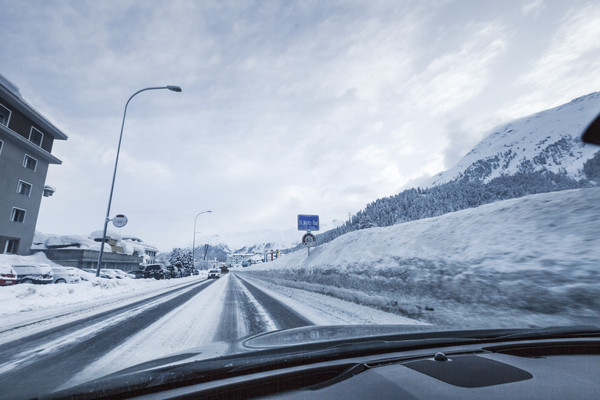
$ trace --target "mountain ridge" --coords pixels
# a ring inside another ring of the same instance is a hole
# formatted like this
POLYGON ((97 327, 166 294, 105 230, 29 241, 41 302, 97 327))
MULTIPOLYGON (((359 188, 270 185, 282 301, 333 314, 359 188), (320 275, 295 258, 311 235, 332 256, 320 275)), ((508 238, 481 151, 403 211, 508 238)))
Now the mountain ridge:
POLYGON ((504 175, 513 175, 519 172, 549 171, 554 173, 566 175, 574 179, 584 178, 583 165, 599 150, 595 147, 583 143, 580 138, 583 131, 600 111, 600 92, 593 92, 587 95, 579 97, 565 104, 511 121, 496 128, 475 146, 451 168, 434 176, 422 184, 423 187, 433 187, 457 179, 466 178, 470 180, 477 179, 487 182, 494 178, 504 175))

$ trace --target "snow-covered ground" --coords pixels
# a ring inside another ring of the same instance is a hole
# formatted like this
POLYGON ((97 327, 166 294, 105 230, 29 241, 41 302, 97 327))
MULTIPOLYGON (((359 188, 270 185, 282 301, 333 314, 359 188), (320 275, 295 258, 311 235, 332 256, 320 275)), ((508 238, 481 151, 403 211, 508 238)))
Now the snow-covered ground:
MULTIPOLYGON (((219 339, 219 332, 222 328, 224 309, 227 305, 236 314, 235 337, 241 338, 252 334, 249 319, 260 319, 267 331, 286 328, 277 324, 278 315, 271 314, 250 292, 242 282, 231 273, 219 279, 181 306, 166 314, 160 319, 137 334, 124 341, 117 347, 84 369, 62 386, 68 387, 78 383, 146 361, 199 347, 203 358, 225 354, 230 344, 219 339), (246 308, 247 303, 252 304, 258 315, 245 315, 242 310, 246 308), (244 293, 232 303, 227 303, 227 295, 238 291, 244 293)), ((291 288, 280 288, 251 278, 251 283, 267 294, 306 318, 310 324, 325 325, 368 324, 387 324, 420 325, 423 323, 408 318, 355 304, 327 296, 291 288)))
MULTIPOLYGON (((85 315, 90 315, 147 298, 193 282, 207 277, 204 271, 198 276, 169 280, 137 279, 113 279, 95 278, 75 284, 54 284, 44 285, 22 284, 4 287, 0 287, 0 318, 2 322, 0 329, 0 344, 9 341, 26 333, 31 334, 58 324, 63 324, 72 320, 81 318, 85 315), (20 327, 28 325, 28 328, 12 332, 13 327, 20 327)), ((42 253, 37 253, 31 256, 0 255, 0 262, 11 264, 39 264, 58 265, 51 261, 42 253)))
POLYGON ((592 188, 540 194, 494 203, 433 218, 414 221, 385 228, 374 228, 346 234, 327 244, 312 250, 309 257, 306 250, 295 252, 276 261, 245 268, 244 272, 254 274, 275 284, 303 289, 451 327, 541 326, 563 324, 600 323, 600 189, 592 188))

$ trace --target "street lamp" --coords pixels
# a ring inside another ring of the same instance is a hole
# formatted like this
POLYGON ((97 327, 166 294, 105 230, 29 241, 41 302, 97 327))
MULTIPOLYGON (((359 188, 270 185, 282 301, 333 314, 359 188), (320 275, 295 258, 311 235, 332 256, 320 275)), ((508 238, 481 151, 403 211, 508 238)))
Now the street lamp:
POLYGON ((207 210, 199 213, 195 216, 194 223, 194 233, 193 237, 192 254, 192 264, 195 269, 195 243, 196 225, 197 217, 202 214, 207 213, 212 213, 212 211, 211 210, 207 210))
POLYGON ((96 276, 99 277, 103 253, 104 246, 106 239, 107 226, 110 219, 109 217, 112 200, 117 169, 123 132, 124 124, 128 105, 132 98, 138 94, 145 91, 167 89, 171 91, 178 92, 182 91, 181 87, 173 85, 166 85, 168 86, 154 87, 150 87, 139 90, 132 95, 130 97, 127 101, 125 106, 118 145, 111 186, 107 210, 104 226, 100 252, 98 258, 96 276))

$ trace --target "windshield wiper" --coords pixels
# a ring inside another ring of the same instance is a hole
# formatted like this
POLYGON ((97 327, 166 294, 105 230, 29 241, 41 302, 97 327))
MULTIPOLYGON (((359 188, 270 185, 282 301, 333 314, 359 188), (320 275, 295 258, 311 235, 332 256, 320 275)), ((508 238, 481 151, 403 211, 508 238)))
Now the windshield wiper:
POLYGON ((593 337, 600 336, 600 328, 593 326, 559 326, 555 327, 551 327, 536 329, 528 329, 516 332, 498 336, 497 339, 502 340, 517 340, 540 339, 556 339, 582 337, 593 337))

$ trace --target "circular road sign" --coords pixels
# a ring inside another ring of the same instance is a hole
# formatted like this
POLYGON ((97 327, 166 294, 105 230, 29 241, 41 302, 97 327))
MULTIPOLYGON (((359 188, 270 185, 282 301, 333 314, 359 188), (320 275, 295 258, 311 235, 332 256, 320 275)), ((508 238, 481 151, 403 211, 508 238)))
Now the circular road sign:
POLYGON ((114 226, 119 228, 123 227, 127 224, 128 220, 126 216, 122 214, 117 214, 112 220, 112 222, 114 226))
POLYGON ((305 246, 309 247, 313 247, 316 246, 316 239, 314 235, 310 233, 306 233, 302 238, 302 242, 305 246))

